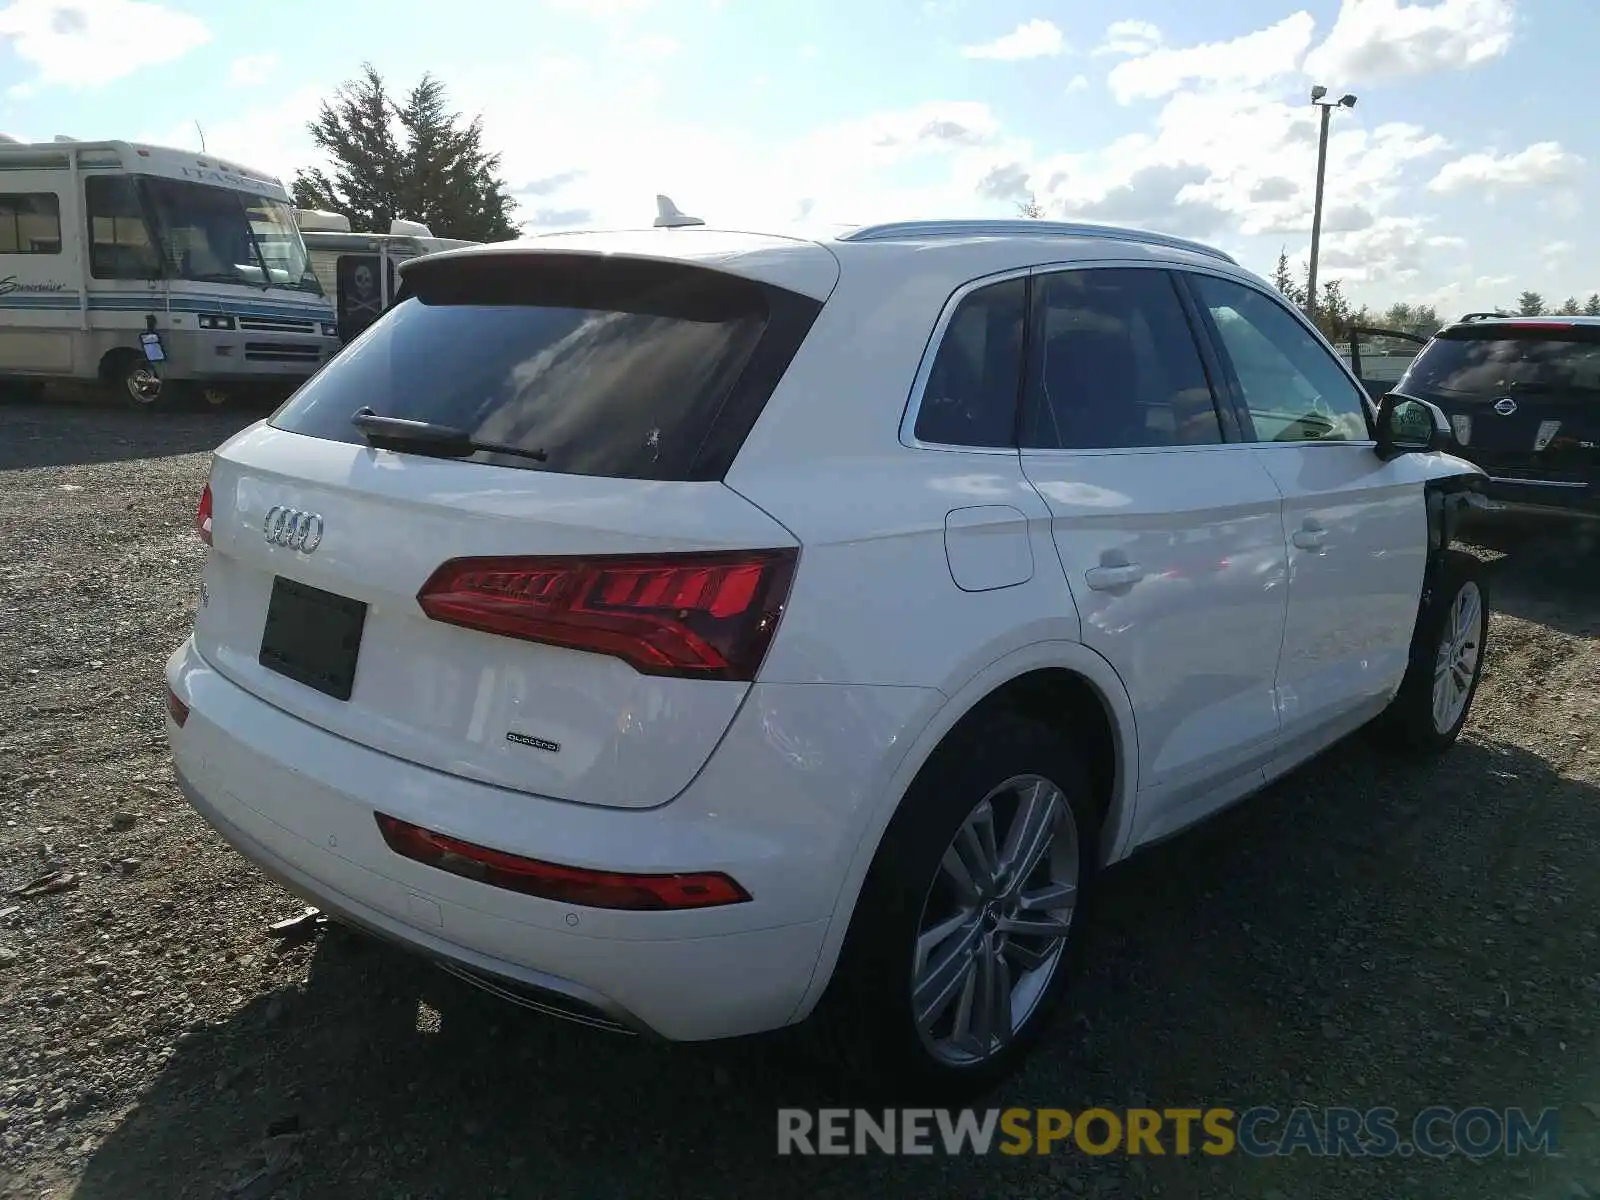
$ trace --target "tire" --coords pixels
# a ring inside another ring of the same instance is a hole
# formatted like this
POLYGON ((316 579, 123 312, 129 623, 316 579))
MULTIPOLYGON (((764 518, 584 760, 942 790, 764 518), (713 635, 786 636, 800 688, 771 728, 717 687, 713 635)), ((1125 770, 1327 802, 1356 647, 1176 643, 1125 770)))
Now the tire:
POLYGON ((134 350, 122 350, 108 357, 104 366, 104 378, 116 398, 127 407, 143 411, 158 411, 172 407, 176 388, 162 378, 158 368, 134 350))
POLYGON ((1486 572, 1482 562, 1463 551, 1446 550, 1426 585, 1414 633, 1407 672, 1393 701, 1372 728, 1381 743, 1392 750, 1425 755, 1441 753, 1455 743, 1468 718, 1481 676, 1486 653, 1490 612, 1486 572), (1436 688, 1445 688, 1452 678, 1456 684, 1447 700, 1436 688), (1445 675, 1437 673, 1448 654, 1453 665, 1445 675))
POLYGON ((843 1079, 881 1095, 917 1102, 957 1102, 987 1091, 1017 1068, 1047 1028, 1066 988, 1085 897, 1097 862, 1098 819, 1088 773, 1074 748, 1050 728, 1026 717, 999 711, 971 719, 952 734, 919 773, 885 835, 865 881, 835 974, 814 1021, 843 1079), (1033 871, 961 898, 954 876, 941 865, 962 841, 961 863, 971 863, 971 835, 986 805, 992 820, 993 860, 1005 863, 1012 824, 1031 797, 1054 812, 1053 832, 1033 871), (1004 962, 1011 1000, 991 1011, 1007 1011, 1017 1021, 1009 1039, 979 1037, 981 963, 1004 962), (1049 880, 1059 889, 1071 883, 1077 892, 1054 911, 1021 911, 1018 893, 1039 904, 1049 880), (1058 939, 1020 933, 1015 918, 1051 919, 1066 935, 1058 939), (918 952, 919 936, 936 927, 952 932, 930 952, 918 952), (924 1012, 937 1010, 937 1018, 919 1028, 913 984, 921 978, 924 1012), (964 1046, 955 1034, 963 1003, 970 1003, 971 1035, 964 1046), (978 947, 962 971, 958 943, 978 947), (957 997, 941 1007, 926 1003, 935 994, 957 997), (970 980, 971 994, 961 1000, 961 980, 970 980), (985 954, 981 947, 1005 945, 998 955, 985 954))

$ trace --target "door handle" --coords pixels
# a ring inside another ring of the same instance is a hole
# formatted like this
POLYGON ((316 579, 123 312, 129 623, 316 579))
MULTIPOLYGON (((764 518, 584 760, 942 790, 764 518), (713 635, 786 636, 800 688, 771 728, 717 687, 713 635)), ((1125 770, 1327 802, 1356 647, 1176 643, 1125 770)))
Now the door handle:
POLYGON ((1085 576, 1089 587, 1094 590, 1112 590, 1138 583, 1144 576, 1144 569, 1141 564, 1133 562, 1100 566, 1086 570, 1085 576))
POLYGON ((1320 551, 1323 547, 1327 532, 1324 526, 1314 518, 1307 518, 1302 524, 1301 528, 1292 535, 1292 544, 1299 549, 1310 551, 1320 551))

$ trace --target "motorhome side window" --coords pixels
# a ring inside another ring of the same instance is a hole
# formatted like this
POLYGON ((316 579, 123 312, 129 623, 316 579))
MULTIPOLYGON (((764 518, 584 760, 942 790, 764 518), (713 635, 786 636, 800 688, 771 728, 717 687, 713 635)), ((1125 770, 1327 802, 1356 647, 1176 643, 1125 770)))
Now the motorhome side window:
POLYGON ((62 246, 58 196, 53 193, 0 193, 0 254, 60 254, 62 246))
POLYGON ((125 176, 96 176, 85 180, 85 195, 90 243, 91 276, 98 279, 149 280, 161 276, 160 261, 133 181, 125 176))

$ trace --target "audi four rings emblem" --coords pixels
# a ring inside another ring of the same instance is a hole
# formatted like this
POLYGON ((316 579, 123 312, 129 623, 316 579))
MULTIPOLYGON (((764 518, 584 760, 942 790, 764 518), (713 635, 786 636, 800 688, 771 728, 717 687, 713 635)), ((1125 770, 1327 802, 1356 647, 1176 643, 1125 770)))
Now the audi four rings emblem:
POLYGON ((310 554, 316 550, 323 538, 324 524, 321 515, 281 506, 275 506, 267 512, 263 527, 264 539, 272 544, 310 554))

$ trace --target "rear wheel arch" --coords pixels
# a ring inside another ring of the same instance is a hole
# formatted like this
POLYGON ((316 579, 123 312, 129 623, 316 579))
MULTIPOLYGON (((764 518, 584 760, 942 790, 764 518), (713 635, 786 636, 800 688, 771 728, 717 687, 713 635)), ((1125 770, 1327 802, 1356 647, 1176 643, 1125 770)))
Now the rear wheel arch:
POLYGON ((937 750, 962 730, 1000 709, 1041 721, 1072 740, 1079 753, 1087 760, 1101 818, 1099 861, 1104 864, 1116 861, 1128 853, 1133 817, 1138 755, 1131 703, 1120 679, 1108 662, 1078 642, 1040 642, 1008 653, 979 672, 947 699, 919 733, 882 793, 886 799, 867 824, 834 904, 833 915, 811 984, 791 1019, 802 1020, 818 1003, 833 975, 868 872, 911 787, 937 750))

